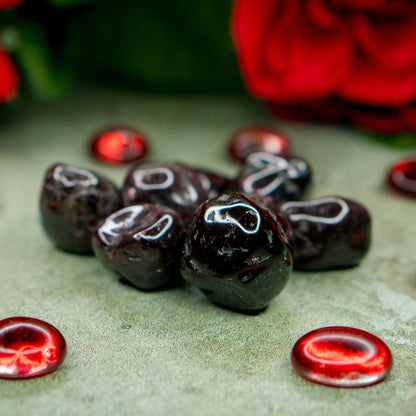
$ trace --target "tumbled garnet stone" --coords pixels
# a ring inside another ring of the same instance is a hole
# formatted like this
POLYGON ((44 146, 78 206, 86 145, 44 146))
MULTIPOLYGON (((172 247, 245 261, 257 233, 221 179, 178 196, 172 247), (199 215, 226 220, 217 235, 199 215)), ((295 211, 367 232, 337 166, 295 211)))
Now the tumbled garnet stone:
POLYGON ((241 162, 250 154, 254 152, 264 152, 276 155, 286 154, 289 150, 289 142, 286 136, 282 133, 274 128, 263 126, 250 126, 238 130, 232 134, 229 140, 228 147, 228 154, 234 159, 241 162))
POLYGON ((148 150, 147 140, 143 134, 135 130, 124 127, 110 127, 95 134, 91 143, 91 151, 94 156, 106 162, 116 164, 137 162, 145 156, 148 150))
POLYGON ((362 260, 369 250, 371 242, 371 218, 367 209, 355 201, 335 196, 329 196, 313 200, 286 202, 280 206, 279 211, 289 222, 294 236, 294 268, 304 270, 321 270, 342 268, 356 266, 362 260))
POLYGON ((209 195, 209 191, 202 186, 200 174, 197 170, 183 163, 177 162, 150 162, 137 164, 131 167, 125 179, 122 189, 122 197, 124 206, 134 205, 147 202, 166 206, 174 210, 180 215, 182 220, 185 224, 189 223, 196 209, 202 203, 208 199, 209 195))
POLYGON ((121 275, 125 279, 138 288, 145 290, 155 290, 175 281, 179 274, 180 245, 183 241, 183 226, 178 214, 164 206, 152 204, 141 204, 127 207, 115 212, 104 221, 93 236, 92 241, 94 252, 104 265, 121 275))
POLYGON ((412 197, 416 197, 416 159, 409 159, 407 160, 402 160, 393 165, 390 170, 388 174, 388 180, 389 184, 394 190, 412 197))
POLYGON ((379 338, 365 331, 355 328, 335 326, 317 329, 310 332, 301 337, 295 344, 292 351, 291 359, 294 370, 302 377, 310 381, 334 387, 360 387, 372 385, 384 380, 390 371, 393 363, 392 355, 387 345, 379 338))
POLYGON ((119 191, 111 181, 91 171, 64 164, 55 164, 48 169, 45 176, 41 193, 40 208, 42 225, 46 234, 55 245, 64 250, 81 253, 92 253, 91 236, 96 229, 99 222, 118 209, 121 204, 119 191))
POLYGON ((236 190, 243 192, 249 196, 254 197, 269 198, 278 203, 285 201, 302 199, 311 182, 312 170, 308 162, 304 159, 294 155, 279 156, 270 154, 263 152, 256 152, 249 155, 242 166, 238 176, 235 180, 234 185, 236 190))
POLYGON ((263 309, 286 285, 292 269, 292 257, 285 228, 269 211, 257 204, 241 193, 230 192, 205 202, 198 211, 190 228, 184 244, 181 267, 181 274, 185 280, 201 289, 214 303, 240 311, 257 311, 263 309))
POLYGON ((12 317, 0 321, 0 378, 11 379, 21 379, 42 376, 55 371, 59 365, 63 362, 66 354, 66 343, 61 333, 54 327, 48 323, 37 319, 25 317, 12 317))

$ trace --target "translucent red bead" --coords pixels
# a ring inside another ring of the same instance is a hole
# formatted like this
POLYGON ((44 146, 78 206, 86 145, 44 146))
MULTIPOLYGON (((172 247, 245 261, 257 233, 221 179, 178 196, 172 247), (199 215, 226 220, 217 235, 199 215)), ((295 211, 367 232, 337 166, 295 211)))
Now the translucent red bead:
POLYGON ((288 154, 289 148, 289 143, 287 137, 277 130, 269 127, 246 127, 235 132, 231 135, 228 145, 228 154, 234 159, 241 162, 250 154, 254 152, 264 152, 276 155, 288 154))
POLYGON ((20 379, 31 378, 48 374, 56 370, 59 365, 63 362, 66 354, 66 343, 61 333, 54 327, 47 322, 32 318, 24 317, 12 317, 0 321, 0 378, 9 379, 20 379))
POLYGON ((302 377, 310 381, 334 387, 361 387, 373 385, 385 379, 391 369, 393 361, 391 353, 387 345, 379 338, 365 331, 355 328, 335 326, 317 329, 310 332, 301 337, 293 347, 291 359, 294 370, 302 377))
POLYGON ((118 164, 136 162, 142 159, 148 151, 148 145, 145 137, 141 132, 126 128, 111 128, 101 131, 94 136, 91 145, 91 149, 94 156, 108 163, 118 164))
POLYGON ((416 158, 412 159, 404 160, 399 161, 392 166, 388 174, 388 181, 390 186, 395 190, 409 196, 416 197, 416 158))

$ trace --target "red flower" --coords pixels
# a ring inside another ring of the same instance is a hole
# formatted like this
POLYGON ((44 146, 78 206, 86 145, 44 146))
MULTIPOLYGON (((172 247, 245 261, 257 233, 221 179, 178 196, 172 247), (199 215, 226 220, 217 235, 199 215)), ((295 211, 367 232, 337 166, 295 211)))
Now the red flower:
MULTIPOLYGON (((18 86, 19 80, 18 73, 14 64, 10 57, 0 45, 0 103, 13 99, 16 94, 18 86)), ((0 0, 0 11, 6 9, 13 8, 20 4, 24 0, 0 0)))
POLYGON ((13 8, 19 5, 23 0, 0 0, 0 10, 6 9, 13 8))
POLYGON ((17 91, 18 83, 18 74, 14 64, 10 57, 0 46, 0 102, 7 101, 11 100, 15 95, 17 91))
POLYGON ((394 132, 406 130, 416 130, 416 1, 410 0, 236 0, 233 19, 233 31, 240 64, 248 89, 254 95, 270 102, 274 111, 279 115, 293 119, 312 120, 350 121, 359 125, 384 132, 394 132))

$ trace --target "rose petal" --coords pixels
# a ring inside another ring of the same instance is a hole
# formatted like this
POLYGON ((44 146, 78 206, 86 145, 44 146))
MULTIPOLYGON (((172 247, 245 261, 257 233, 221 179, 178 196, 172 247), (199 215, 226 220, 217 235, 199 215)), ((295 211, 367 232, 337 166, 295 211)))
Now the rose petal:
POLYGON ((349 118, 352 123, 357 126, 363 127, 363 128, 385 134, 389 134, 401 132, 408 130, 404 119, 398 110, 392 109, 391 112, 383 111, 376 108, 373 109, 369 108, 358 110, 359 109, 351 110, 348 114, 349 118))
POLYGON ((19 5, 24 0, 0 0, 0 10, 8 9, 13 8, 19 5))
POLYGON ((271 103, 270 108, 272 112, 280 117, 293 121, 311 121, 315 122, 319 121, 332 122, 339 122, 343 120, 343 115, 345 112, 341 101, 335 97, 329 97, 321 100, 316 100, 295 104, 291 104, 271 103))
POLYGON ((0 47, 0 102, 5 101, 9 101, 14 98, 17 91, 18 83, 18 74, 14 64, 9 55, 0 47))
MULTIPOLYGON (((354 104, 340 99, 331 98, 317 102, 312 102, 296 105, 289 105, 272 103, 270 106, 272 112, 278 117, 297 122, 329 122, 334 123, 347 122, 366 129, 386 134, 391 134, 411 130, 416 130, 416 123, 409 123, 409 119, 411 112, 407 112, 407 107, 403 109, 387 108, 381 108, 366 106, 358 106, 354 104), (405 109, 407 114, 405 115, 405 109)), ((414 108, 413 117, 416 122, 416 108, 414 108)))
POLYGON ((351 78, 345 82, 344 86, 339 90, 340 96, 350 101, 377 106, 402 106, 412 101, 416 94, 416 79, 415 70, 406 71, 402 71, 375 66, 371 62, 364 61, 358 62, 351 78))
POLYGON ((269 72, 273 74, 278 73, 281 71, 286 71, 286 60, 287 50, 291 47, 291 43, 287 41, 287 37, 290 36, 294 26, 298 25, 299 4, 297 0, 286 3, 279 14, 278 18, 270 28, 268 36, 263 45, 262 44, 263 50, 262 52, 266 58, 267 67, 269 72))
POLYGON ((313 21, 319 26, 326 28, 333 28, 340 24, 343 16, 336 13, 333 9, 328 7, 326 0, 309 0, 306 4, 307 9, 310 16, 313 21))
POLYGON ((352 18, 353 27, 357 42, 364 50, 370 60, 374 60, 377 65, 383 66, 389 68, 408 68, 414 66, 416 72, 416 6, 409 5, 407 17, 400 19, 383 19, 379 21, 370 20, 369 17, 361 14, 357 15, 352 18))
POLYGON ((270 110, 277 116, 284 119, 291 121, 299 122, 303 122, 312 121, 314 118, 314 114, 311 113, 309 106, 295 105, 296 104, 291 105, 287 105, 279 103, 270 103, 270 110))
POLYGON ((374 18, 381 19, 385 18, 389 19, 406 17, 409 12, 409 8, 413 7, 413 3, 412 0, 385 0, 383 7, 380 8, 373 13, 374 18))
POLYGON ((404 107, 402 111, 405 122, 408 127, 409 130, 416 131, 416 103, 411 103, 413 104, 405 107, 404 107))
POLYGON ((381 8, 386 4, 386 0, 326 0, 329 7, 342 8, 340 9, 346 10, 351 12, 356 11, 370 11, 377 10, 381 8))
POLYGON ((247 88, 252 94, 266 99, 276 96, 286 99, 286 93, 283 89, 280 70, 285 61, 281 57, 282 51, 279 44, 284 34, 284 30, 295 24, 296 10, 298 6, 298 0, 287 2, 280 0, 262 0, 255 4, 250 0, 240 0, 234 3, 232 26, 234 40, 241 69, 247 88), (276 39, 277 47, 273 44, 276 39))
POLYGON ((354 62, 353 43, 347 26, 341 25, 334 30, 325 30, 316 26, 305 13, 300 13, 298 24, 292 28, 290 36, 287 40, 288 46, 286 60, 285 82, 287 90, 290 91, 292 99, 304 99, 319 98, 336 91, 349 75, 354 62))

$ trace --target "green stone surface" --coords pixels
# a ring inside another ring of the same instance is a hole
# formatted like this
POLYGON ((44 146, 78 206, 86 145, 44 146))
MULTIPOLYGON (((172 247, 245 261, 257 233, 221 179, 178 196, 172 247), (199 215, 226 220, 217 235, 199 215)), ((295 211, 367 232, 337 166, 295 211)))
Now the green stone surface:
POLYGON ((0 380, 0 415, 172 415, 240 415, 414 415, 416 411, 416 270, 414 251, 416 246, 416 201, 395 195, 385 188, 385 173, 392 163, 410 151, 392 149, 367 139, 359 132, 348 128, 323 125, 292 125, 273 119, 261 104, 245 97, 170 97, 88 88, 55 103, 23 103, 20 109, 0 119, 0 241, 1 267, 0 318, 22 315, 46 320, 61 330, 68 343, 68 355, 62 367, 47 377, 21 381, 0 380), (127 167, 106 165, 92 159, 87 152, 88 138, 97 129, 112 123, 132 125, 149 135, 152 160, 178 160, 233 176, 239 168, 227 159, 225 148, 227 137, 234 129, 247 124, 265 123, 280 127, 291 136, 294 152, 308 159, 314 169, 314 185, 310 196, 340 195, 360 201, 371 210, 374 222, 373 243, 369 254, 359 267, 347 270, 312 273, 294 272, 285 289, 262 314, 255 316, 242 315, 215 306, 196 290, 183 287, 161 292, 145 293, 122 284, 93 257, 70 254, 55 249, 42 232, 39 221, 38 198, 44 172, 50 164, 61 161, 96 170, 121 184, 127 167), (291 347, 300 336, 313 329, 332 325, 345 325, 364 329, 382 338, 392 350, 395 362, 390 376, 379 385, 357 389, 330 388, 307 382, 294 373, 290 364, 291 347))

